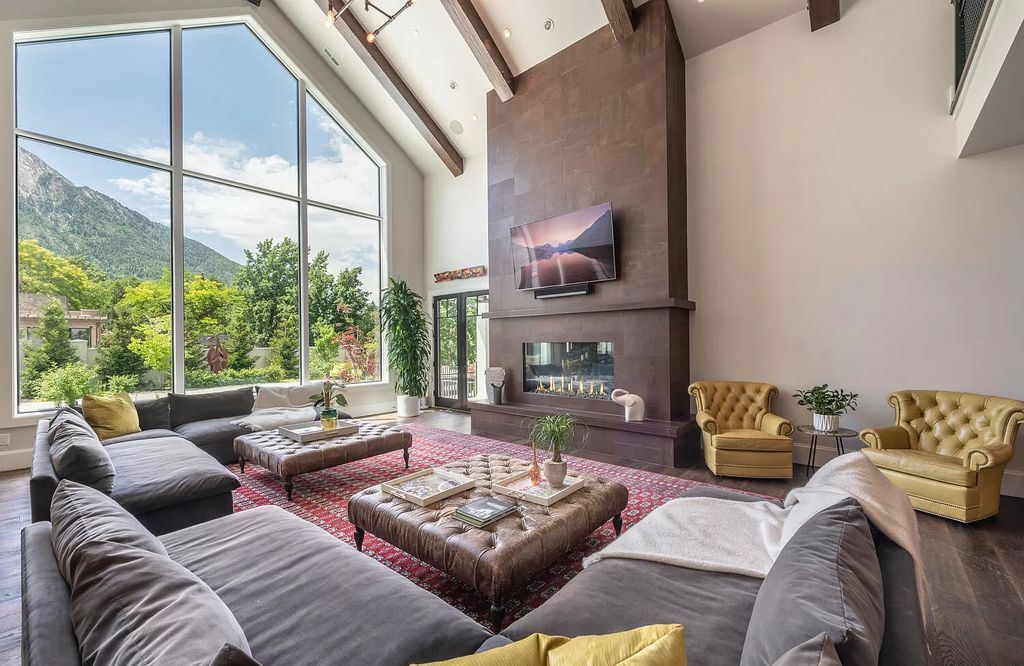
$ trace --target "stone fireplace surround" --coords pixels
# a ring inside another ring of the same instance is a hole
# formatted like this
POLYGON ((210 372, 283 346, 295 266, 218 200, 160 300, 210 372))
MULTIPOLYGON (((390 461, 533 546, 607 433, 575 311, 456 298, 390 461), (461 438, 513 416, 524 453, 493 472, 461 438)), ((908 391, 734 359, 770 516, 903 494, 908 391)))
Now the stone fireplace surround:
POLYGON ((695 432, 687 389, 689 382, 689 314, 695 305, 687 298, 684 61, 665 0, 652 0, 636 9, 636 33, 617 44, 607 26, 516 77, 516 96, 502 104, 493 92, 488 95, 489 319, 489 364, 507 370, 503 406, 471 403, 473 432, 525 437, 532 417, 567 411, 588 426, 588 451, 613 458, 673 466, 683 462, 687 434, 695 432), (595 284, 591 295, 539 300, 529 291, 515 290, 509 228, 608 201, 612 202, 619 280, 595 284), (647 403, 647 422, 626 424, 622 407, 610 401, 523 391, 523 343, 551 341, 610 341, 614 347, 614 386, 641 395, 647 403))

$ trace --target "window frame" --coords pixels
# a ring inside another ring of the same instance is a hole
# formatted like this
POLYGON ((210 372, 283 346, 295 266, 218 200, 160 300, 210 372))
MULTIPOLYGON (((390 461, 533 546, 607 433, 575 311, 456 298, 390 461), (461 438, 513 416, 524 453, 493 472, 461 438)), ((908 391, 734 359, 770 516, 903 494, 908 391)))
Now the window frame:
MULTIPOLYGON (((367 143, 302 70, 289 59, 260 25, 247 16, 208 20, 185 20, 124 26, 48 31, 41 35, 15 34, 12 73, 13 138, 31 140, 97 157, 111 159, 170 174, 171 247, 172 392, 187 393, 185 384, 184 267, 184 178, 188 178, 269 196, 297 204, 299 257, 298 289, 300 382, 309 381, 310 334, 308 280, 309 249, 308 224, 308 207, 312 206, 376 222, 378 234, 379 278, 377 289, 378 302, 389 272, 388 164, 367 143), (160 32, 169 33, 170 103, 170 164, 164 163, 20 128, 17 117, 18 47, 22 45, 160 32), (298 187, 295 195, 183 168, 183 32, 187 29, 242 25, 296 81, 296 114, 298 187), (307 190, 308 172, 307 149, 307 95, 318 104, 378 169, 378 214, 372 214, 309 198, 307 190)), ((21 344, 18 288, 20 268, 17 256, 18 226, 17 182, 17 158, 14 154, 15 196, 12 201, 14 221, 14 317, 13 356, 15 363, 13 382, 13 417, 39 415, 53 410, 22 411, 20 395, 20 373, 16 368, 21 344)), ((381 339, 378 349, 380 379, 353 385, 349 388, 389 385, 384 343, 381 339)))

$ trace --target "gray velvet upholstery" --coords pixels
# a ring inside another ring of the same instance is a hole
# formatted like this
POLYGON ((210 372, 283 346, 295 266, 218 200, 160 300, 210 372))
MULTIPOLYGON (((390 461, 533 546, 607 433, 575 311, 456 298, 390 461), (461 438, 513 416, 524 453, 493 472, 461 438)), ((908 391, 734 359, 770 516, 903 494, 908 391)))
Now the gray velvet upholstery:
POLYGON ((806 522, 785 545, 765 579, 758 594, 743 647, 741 666, 770 666, 790 649, 824 632, 829 635, 845 666, 869 666, 877 663, 884 631, 884 613, 882 576, 869 523, 856 500, 848 499, 823 510, 806 522))
POLYGON ((71 616, 84 663, 108 666, 136 666, 144 664, 165 664, 200 665, 212 662, 226 642, 248 651, 248 642, 244 632, 224 602, 204 583, 187 569, 166 556, 112 541, 92 540, 80 546, 74 558, 71 577, 68 581, 71 588, 71 616))
POLYGON ((66 408, 58 411, 48 425, 48 442, 53 469, 60 478, 70 479, 110 494, 115 482, 115 469, 108 453, 91 427, 78 412, 66 408))
POLYGON ((48 421, 44 419, 38 423, 37 427, 29 485, 31 516, 33 522, 50 521, 50 506, 53 495, 60 480, 52 464, 48 436, 48 421))
POLYGON ((70 590, 59 570, 51 543, 51 526, 49 522, 37 522, 23 529, 21 537, 22 609, 22 666, 81 666, 81 659, 71 619, 70 604, 70 590))
POLYGON ((836 652, 834 645, 827 634, 822 633, 791 649, 781 656, 772 666, 843 666, 836 652))
POLYGON ((164 437, 171 437, 178 436, 178 433, 167 429, 151 429, 110 438, 100 441, 105 446, 123 442, 136 441, 164 437))
POLYGON ((171 430, 187 423, 247 414, 252 412, 255 396, 252 386, 237 389, 197 394, 171 394, 167 396, 169 403, 169 423, 171 430))
POLYGON ((169 400, 166 396, 158 399, 134 402, 139 418, 140 427, 143 431, 148 430, 168 430, 171 428, 169 415, 169 400))
POLYGON ((237 462, 238 456, 234 451, 233 444, 236 437, 253 433, 249 428, 234 425, 230 422, 241 418, 247 414, 239 414, 229 416, 187 423, 176 427, 175 432, 191 442, 223 464, 237 462))
POLYGON ((97 539, 121 543, 166 556, 166 551, 161 542, 134 517, 107 495, 86 486, 67 480, 62 480, 58 485, 51 505, 53 550, 65 580, 70 578, 71 565, 75 552, 86 542, 97 539))
POLYGON ((490 632, 427 591, 317 527, 277 507, 259 507, 161 537, 171 557, 197 574, 222 598, 247 634, 254 659, 267 666, 290 664, 373 664, 377 666, 398 666, 435 661, 473 653, 491 636, 490 632))
POLYGON ((685 627, 687 652, 692 666, 736 666, 739 662, 748 621, 761 583, 759 579, 739 575, 715 573, 638 560, 611 559, 601 561, 581 572, 541 606, 505 629, 501 634, 513 640, 518 640, 537 632, 553 635, 574 636, 614 633, 652 624, 681 624, 685 627))

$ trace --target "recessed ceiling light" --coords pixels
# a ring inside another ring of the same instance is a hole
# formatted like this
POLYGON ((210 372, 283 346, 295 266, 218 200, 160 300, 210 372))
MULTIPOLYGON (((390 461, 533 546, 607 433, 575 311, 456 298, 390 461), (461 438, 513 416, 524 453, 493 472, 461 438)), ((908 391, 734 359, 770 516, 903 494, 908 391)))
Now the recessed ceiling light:
POLYGON ((453 80, 449 82, 449 88, 452 90, 456 90, 458 87, 458 83, 454 80, 453 80))
POLYGON ((553 19, 549 18, 548 18, 544 21, 543 26, 546 31, 551 31, 554 27, 554 23, 553 19))
POLYGON ((507 39, 511 38, 512 34, 512 32, 510 28, 506 27, 503 31, 503 36, 507 39))
POLYGON ((479 115, 475 113, 473 114, 472 115, 472 120, 475 121, 479 121, 479 115))
POLYGON ((462 135, 464 131, 464 126, 460 122, 456 120, 452 120, 449 126, 452 132, 456 135, 462 135))

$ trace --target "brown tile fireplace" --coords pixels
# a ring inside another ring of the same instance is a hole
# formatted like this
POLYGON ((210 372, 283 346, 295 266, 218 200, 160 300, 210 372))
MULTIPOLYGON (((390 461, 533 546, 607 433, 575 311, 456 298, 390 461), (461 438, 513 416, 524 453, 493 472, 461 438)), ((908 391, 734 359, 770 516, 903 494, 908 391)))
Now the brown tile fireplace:
POLYGON ((524 437, 532 418, 555 412, 571 413, 587 426, 589 452, 670 466, 682 462, 684 441, 694 429, 689 402, 689 315, 694 306, 687 294, 685 146, 685 70, 683 57, 665 0, 652 0, 636 8, 636 33, 617 43, 607 26, 516 77, 516 95, 502 103, 492 91, 488 96, 489 364, 506 369, 504 404, 471 403, 473 432, 524 437), (541 299, 517 282, 512 257, 511 228, 606 203, 613 204, 616 279, 593 284, 586 295, 541 299), (609 399, 614 388, 640 394, 647 404, 646 422, 624 423, 623 408, 609 399))

